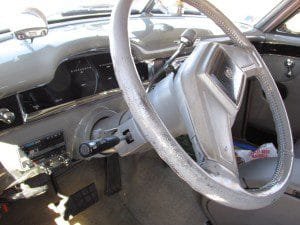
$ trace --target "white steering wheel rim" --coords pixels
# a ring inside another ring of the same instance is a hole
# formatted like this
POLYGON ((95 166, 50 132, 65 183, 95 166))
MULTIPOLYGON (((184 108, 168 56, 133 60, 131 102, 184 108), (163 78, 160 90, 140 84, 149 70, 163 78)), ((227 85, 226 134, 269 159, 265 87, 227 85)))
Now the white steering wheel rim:
POLYGON ((268 100, 273 114, 278 135, 279 151, 278 163, 272 180, 266 185, 261 188, 249 191, 245 190, 235 183, 228 182, 227 178, 214 179, 196 163, 189 157, 168 131, 149 101, 146 93, 138 75, 131 52, 128 31, 128 19, 131 5, 134 0, 119 0, 114 9, 112 16, 112 30, 110 34, 110 42, 111 54, 117 80, 134 119, 144 133, 145 138, 150 142, 157 152, 160 157, 167 163, 174 172, 191 186, 196 191, 215 201, 227 206, 239 209, 255 209, 264 207, 270 204, 279 198, 284 192, 287 187, 293 164, 293 145, 290 125, 284 105, 272 76, 258 53, 244 35, 218 10, 212 5, 206 1, 202 0, 184 0, 189 4, 199 9, 215 22, 231 39, 236 45, 253 50, 258 62, 261 64, 263 73, 257 75, 268 100))

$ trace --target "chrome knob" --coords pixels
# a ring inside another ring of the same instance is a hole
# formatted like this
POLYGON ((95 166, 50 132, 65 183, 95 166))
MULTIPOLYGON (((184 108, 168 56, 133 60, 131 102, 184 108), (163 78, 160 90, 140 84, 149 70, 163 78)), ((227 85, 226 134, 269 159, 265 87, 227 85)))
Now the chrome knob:
POLYGON ((1 108, 0 111, 0 121, 5 122, 3 123, 9 124, 13 123, 15 120, 15 114, 8 109, 6 108, 1 108))
POLYGON ((293 77, 293 73, 292 70, 295 65, 295 63, 293 59, 287 58, 284 63, 284 64, 288 71, 287 70, 286 76, 290 78, 293 77))

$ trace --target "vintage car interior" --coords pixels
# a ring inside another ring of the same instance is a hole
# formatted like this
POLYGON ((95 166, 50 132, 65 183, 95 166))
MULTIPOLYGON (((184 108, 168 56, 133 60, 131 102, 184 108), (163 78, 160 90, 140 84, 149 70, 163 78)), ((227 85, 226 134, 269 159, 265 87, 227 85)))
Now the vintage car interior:
POLYGON ((222 225, 299 224, 300 218, 300 54, 300 0, 269 0, 265 2, 237 1, 202 0, 121 0, 73 1, 63 4, 55 0, 51 4, 60 6, 60 12, 48 13, 52 9, 43 1, 31 1, 32 7, 22 8, 11 21, 6 17, 7 26, 3 24, 0 16, 0 204, 0 224, 59 224, 90 225, 94 224, 131 225, 222 225), (233 14, 241 16, 244 20, 233 19, 233 14), (262 14, 256 17, 252 13, 262 14))

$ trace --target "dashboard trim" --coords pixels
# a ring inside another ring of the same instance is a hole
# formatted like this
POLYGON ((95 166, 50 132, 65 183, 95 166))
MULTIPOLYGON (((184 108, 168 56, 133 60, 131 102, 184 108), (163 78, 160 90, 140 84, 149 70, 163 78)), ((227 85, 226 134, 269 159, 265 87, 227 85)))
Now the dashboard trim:
MULTIPOLYGON (((18 103, 22 116, 22 117, 24 124, 42 119, 68 110, 73 109, 79 106, 87 104, 95 101, 102 100, 109 97, 117 95, 122 93, 122 91, 118 88, 102 92, 94 95, 85 97, 68 102, 55 106, 49 108, 43 109, 39 111, 28 114, 24 112, 22 104, 20 100, 20 97, 18 93, 17 95, 17 99, 18 103)), ((148 81, 143 82, 144 88, 145 87, 150 83, 148 81)))
POLYGON ((50 116, 69 110, 88 103, 95 101, 104 99, 121 93, 121 91, 118 87, 117 89, 114 89, 107 91, 102 92, 92 96, 85 97, 68 102, 55 106, 49 108, 43 109, 39 111, 28 114, 24 112, 22 104, 20 100, 20 98, 19 94, 17 94, 17 98, 18 102, 21 112, 24 124, 25 123, 32 122, 50 116))

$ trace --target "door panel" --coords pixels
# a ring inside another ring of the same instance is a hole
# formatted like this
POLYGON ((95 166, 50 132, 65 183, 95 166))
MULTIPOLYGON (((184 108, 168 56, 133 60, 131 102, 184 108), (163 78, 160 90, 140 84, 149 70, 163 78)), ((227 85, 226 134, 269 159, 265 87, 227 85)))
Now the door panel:
MULTIPOLYGON (((283 55, 265 54, 264 53, 263 58, 278 85, 278 87, 282 95, 289 117, 294 136, 296 139, 300 138, 300 57, 292 57, 283 55), (293 76, 289 77, 288 72, 290 72, 285 65, 287 60, 293 61, 294 65, 291 71, 292 75, 293 76)), ((258 82, 259 81, 254 81, 252 87, 252 91, 250 107, 249 111, 248 124, 255 127, 260 128, 271 131, 274 131, 274 126, 273 119, 264 95, 258 82)))

